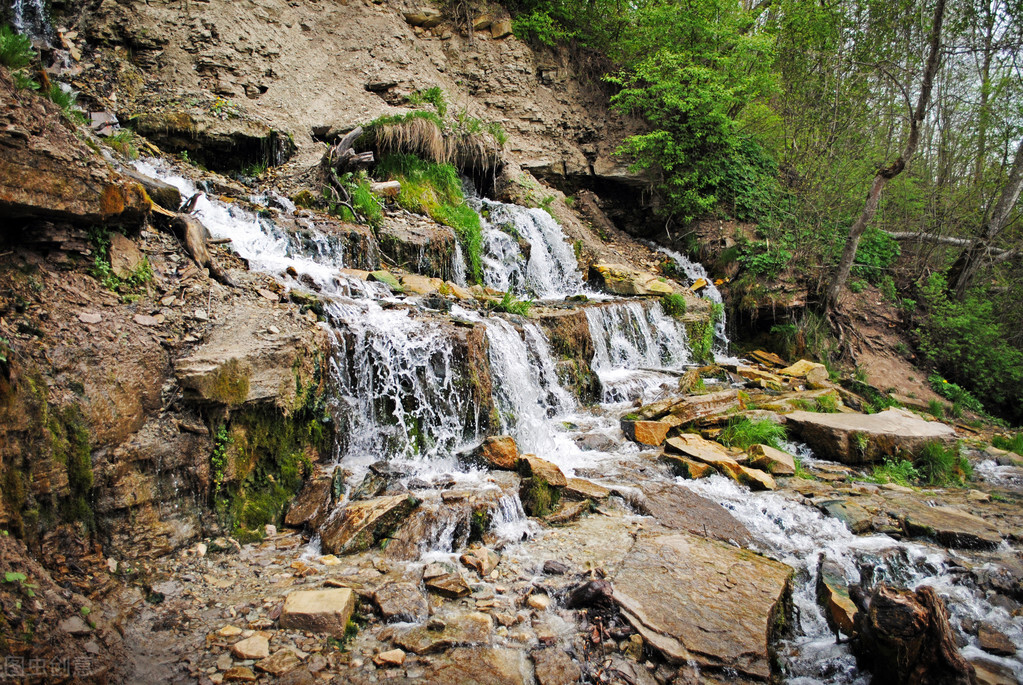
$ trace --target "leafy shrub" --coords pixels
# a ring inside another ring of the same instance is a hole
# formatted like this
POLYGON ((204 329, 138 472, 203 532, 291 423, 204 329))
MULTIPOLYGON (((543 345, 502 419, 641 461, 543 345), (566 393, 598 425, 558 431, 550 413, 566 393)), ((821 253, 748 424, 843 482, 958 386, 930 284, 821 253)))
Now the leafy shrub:
POLYGON ((900 245, 896 240, 883 231, 873 227, 868 227, 864 232, 859 243, 851 273, 855 277, 865 279, 875 284, 879 284, 889 268, 893 265, 901 253, 900 245))
POLYGON ((984 408, 981 402, 972 395, 969 391, 954 383, 952 383, 936 374, 932 374, 928 379, 931 386, 938 394, 952 401, 954 405, 958 405, 976 413, 983 413, 984 408))
POLYGON ((793 255, 789 251, 770 244, 764 241, 758 241, 748 244, 743 247, 738 258, 739 263, 745 268, 755 275, 762 276, 768 279, 774 279, 791 262, 793 255))
POLYGON ((663 296, 660 302, 663 312, 668 316, 676 318, 680 318, 686 314, 687 310, 687 305, 684 296, 678 293, 672 293, 663 296))
POLYGON ((114 273, 110 263, 109 250, 110 246, 109 229, 105 227, 96 227, 90 230, 89 234, 95 255, 93 263, 87 272, 98 280, 102 286, 119 294, 122 301, 129 302, 137 300, 147 285, 153 278, 153 272, 147 257, 144 258, 134 272, 123 278, 114 273))
POLYGON ((753 421, 746 417, 732 419, 718 437, 718 441, 725 446, 747 449, 754 444, 763 444, 771 446, 777 449, 782 449, 782 443, 786 438, 786 432, 785 427, 767 419, 753 421))
POLYGON ((10 27, 6 25, 0 25, 0 63, 13 71, 21 69, 29 65, 35 57, 35 52, 32 46, 31 39, 27 36, 16 32, 10 27))
POLYGON ((849 290, 854 294, 858 294, 862 292, 867 288, 867 284, 864 280, 855 280, 849 281, 848 286, 849 290))
POLYGON ((430 162, 413 155, 392 154, 383 158, 377 166, 377 173, 390 180, 397 180, 402 184, 397 200, 404 209, 429 215, 437 221, 454 229, 467 256, 471 278, 478 283, 482 282, 483 276, 482 252, 483 246, 482 228, 478 214, 465 204, 461 181, 453 164, 430 162))
POLYGON ((375 197, 370 189, 370 182, 364 171, 357 173, 349 172, 339 175, 334 171, 332 186, 328 186, 324 192, 330 212, 336 214, 345 221, 354 222, 363 222, 373 227, 377 227, 383 222, 383 210, 379 200, 375 197))
POLYGON ((137 159, 139 156, 139 152, 135 144, 134 133, 128 129, 123 129, 111 135, 106 138, 107 143, 116 150, 130 159, 137 159))
POLYGON ((534 9, 533 11, 515 16, 512 22, 512 30, 516 38, 531 45, 552 47, 568 40, 577 34, 573 31, 568 29, 550 15, 548 10, 534 9))
POLYGON ((40 84, 36 81, 24 70, 16 70, 11 73, 16 90, 20 91, 29 90, 37 90, 40 88, 40 84))
POLYGON ((967 459, 960 452, 958 445, 950 448, 946 447, 940 442, 935 441, 926 444, 916 456, 914 464, 922 480, 926 480, 930 485, 941 485, 961 484, 972 476, 972 468, 967 459))

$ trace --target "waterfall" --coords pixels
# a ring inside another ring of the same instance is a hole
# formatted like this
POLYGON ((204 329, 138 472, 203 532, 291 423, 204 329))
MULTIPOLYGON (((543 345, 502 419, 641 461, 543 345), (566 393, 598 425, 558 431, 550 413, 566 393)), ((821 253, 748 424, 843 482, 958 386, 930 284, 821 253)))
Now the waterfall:
POLYGON ((667 380, 664 371, 681 371, 691 360, 691 352, 685 330, 677 320, 664 314, 659 303, 626 302, 594 307, 586 307, 585 311, 595 352, 591 365, 601 382, 604 402, 624 401, 646 396, 667 380))
POLYGON ((485 285, 501 291, 510 290, 519 294, 546 300, 562 299, 580 292, 584 286, 572 246, 567 241, 561 226, 545 211, 478 198, 472 198, 468 201, 481 215, 484 237, 485 285), (528 245, 528 260, 523 253, 520 240, 528 245))
POLYGON ((45 0, 14 0, 11 6, 12 16, 12 25, 16 32, 26 34, 33 37, 46 36, 49 32, 49 23, 46 15, 45 0))
MULTIPOLYGON (((723 297, 704 267, 701 263, 692 261, 681 253, 648 242, 649 246, 672 259, 677 267, 693 282, 702 279, 707 283, 706 287, 699 292, 700 296, 716 304, 723 305, 723 297)), ((720 315, 715 322, 714 338, 715 344, 713 352, 717 356, 727 356, 730 342, 727 336, 726 323, 726 315, 722 306, 720 315)))
POLYGON ((498 316, 485 319, 495 399, 500 417, 501 432, 513 435, 521 451, 539 454, 552 452, 554 445, 550 418, 568 412, 574 405, 571 395, 560 386, 547 339, 535 324, 525 322, 522 335, 508 322, 498 316))

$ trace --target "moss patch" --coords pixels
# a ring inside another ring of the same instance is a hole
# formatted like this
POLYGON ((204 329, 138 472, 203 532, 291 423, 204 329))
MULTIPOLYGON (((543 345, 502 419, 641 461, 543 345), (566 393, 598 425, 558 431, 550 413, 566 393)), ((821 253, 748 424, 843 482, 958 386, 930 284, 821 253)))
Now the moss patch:
POLYGON ((560 499, 560 490, 549 484, 543 477, 535 476, 523 480, 520 489, 520 497, 524 509, 529 516, 540 517, 549 515, 556 509, 560 499))

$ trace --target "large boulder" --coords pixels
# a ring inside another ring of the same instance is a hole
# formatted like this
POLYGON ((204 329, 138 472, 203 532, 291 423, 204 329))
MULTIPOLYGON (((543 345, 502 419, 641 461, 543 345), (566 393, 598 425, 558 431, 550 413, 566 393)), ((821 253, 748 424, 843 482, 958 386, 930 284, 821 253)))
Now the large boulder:
POLYGON ((994 549, 1002 543, 1002 537, 999 529, 986 520, 953 507, 945 506, 930 506, 911 497, 902 497, 889 500, 889 507, 896 515, 906 535, 913 537, 923 537, 932 538, 944 546, 953 548, 994 549))
POLYGON ((772 675, 770 645, 785 623, 790 603, 792 569, 786 565, 730 545, 685 534, 641 536, 623 562, 620 570, 614 578, 614 597, 624 616, 648 644, 676 664, 695 662, 700 668, 736 674, 742 677, 767 681, 772 675))
POLYGON ((676 426, 688 423, 710 416, 724 413, 739 406, 738 390, 731 389, 702 395, 695 395, 659 401, 642 407, 635 413, 640 420, 658 420, 676 426))
POLYGON ((590 276, 591 280, 610 293, 618 295, 662 295, 674 293, 674 289, 670 284, 651 273, 637 270, 633 268, 622 264, 596 263, 590 267, 590 276))
POLYGON ((391 495, 350 502, 344 509, 332 516, 319 530, 324 552, 329 554, 352 553, 365 550, 392 532, 419 503, 415 498, 408 495, 391 495))
POLYGON ((620 423, 623 432, 628 439, 643 445, 654 446, 660 446, 666 437, 669 430, 673 427, 672 423, 660 421, 629 420, 623 419, 620 423))
POLYGON ((823 364, 811 362, 807 360, 800 360, 794 364, 778 371, 779 375, 805 379, 807 386, 811 388, 820 388, 825 386, 829 378, 829 374, 827 369, 823 364))
POLYGON ((802 411, 793 412, 787 416, 788 425, 799 438, 810 446, 819 457, 849 464, 859 464, 875 462, 887 456, 916 453, 927 443, 936 441, 951 445, 956 439, 955 430, 941 422, 927 421, 907 410, 892 408, 876 414, 826 414, 802 411))

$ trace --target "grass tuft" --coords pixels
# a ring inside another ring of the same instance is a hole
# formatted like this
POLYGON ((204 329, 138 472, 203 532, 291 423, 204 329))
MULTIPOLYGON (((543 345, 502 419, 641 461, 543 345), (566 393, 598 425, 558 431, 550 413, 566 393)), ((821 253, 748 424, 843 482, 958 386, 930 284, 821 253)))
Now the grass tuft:
POLYGON ((911 486, 913 482, 920 479, 920 473, 917 471, 912 462, 899 459, 895 460, 885 459, 881 466, 875 466, 872 473, 867 480, 880 484, 893 483, 907 487, 911 486))
POLYGON ((491 308, 496 311, 523 316, 528 316, 532 306, 533 300, 519 300, 513 296, 511 292, 505 292, 501 300, 492 304, 491 308))
POLYGON ((687 305, 684 296, 678 293, 672 293, 663 296, 660 301, 663 312, 668 316, 675 318, 680 318, 686 314, 687 310, 687 305))
POLYGON ((962 485, 972 477, 972 467, 966 457, 961 454, 958 445, 950 448, 937 441, 926 444, 916 456, 914 465, 921 478, 931 485, 945 486, 950 485, 962 485))
POLYGON ((777 449, 782 449, 782 443, 786 438, 786 431, 784 427, 767 419, 752 421, 746 417, 732 419, 718 437, 718 441, 722 444, 729 447, 738 447, 744 450, 755 444, 761 444, 768 445, 777 449))

